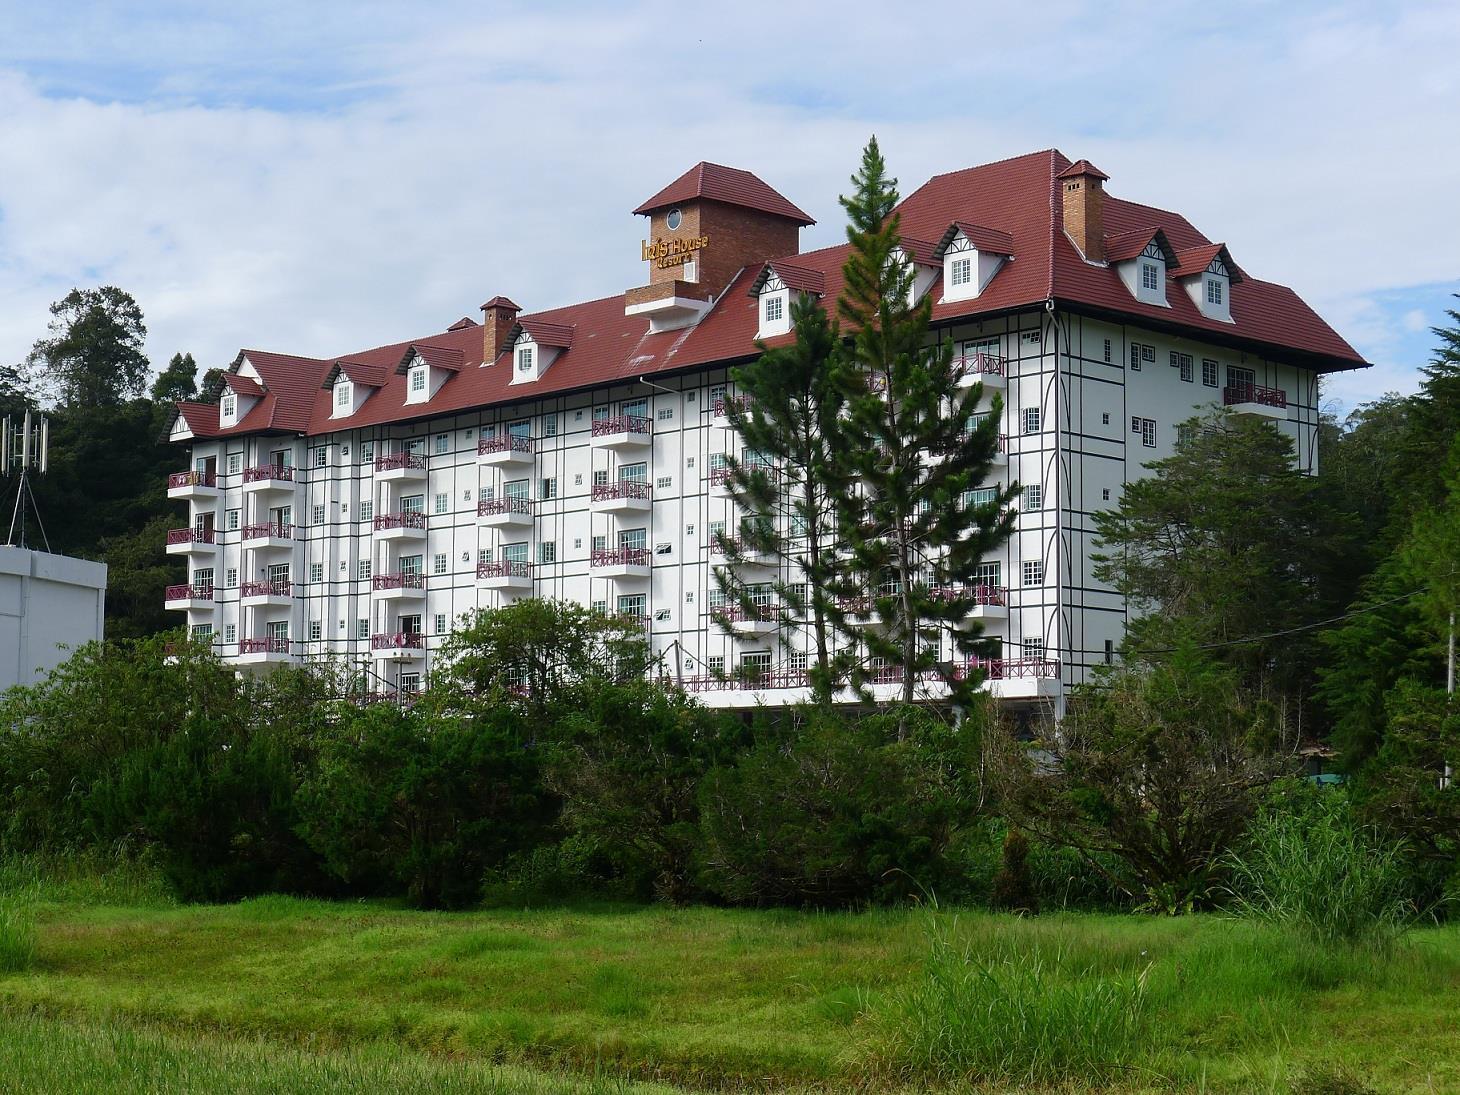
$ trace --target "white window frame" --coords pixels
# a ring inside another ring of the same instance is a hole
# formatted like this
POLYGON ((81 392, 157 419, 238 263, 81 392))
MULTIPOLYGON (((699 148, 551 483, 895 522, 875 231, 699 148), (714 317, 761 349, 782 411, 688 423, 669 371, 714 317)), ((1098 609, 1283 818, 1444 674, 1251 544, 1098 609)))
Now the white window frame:
POLYGON ((1025 588, 1033 588, 1043 586, 1045 582, 1045 575, 1044 562, 1040 560, 1022 560, 1021 565, 1021 585, 1025 588))

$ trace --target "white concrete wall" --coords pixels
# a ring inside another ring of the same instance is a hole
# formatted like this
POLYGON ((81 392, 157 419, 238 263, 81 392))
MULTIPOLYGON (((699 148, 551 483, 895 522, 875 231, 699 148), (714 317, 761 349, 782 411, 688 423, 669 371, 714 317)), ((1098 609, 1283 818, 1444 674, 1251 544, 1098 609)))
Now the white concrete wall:
POLYGON ((0 547, 0 690, 18 684, 31 684, 41 679, 77 647, 102 637, 106 573, 104 564, 13 547, 0 547))

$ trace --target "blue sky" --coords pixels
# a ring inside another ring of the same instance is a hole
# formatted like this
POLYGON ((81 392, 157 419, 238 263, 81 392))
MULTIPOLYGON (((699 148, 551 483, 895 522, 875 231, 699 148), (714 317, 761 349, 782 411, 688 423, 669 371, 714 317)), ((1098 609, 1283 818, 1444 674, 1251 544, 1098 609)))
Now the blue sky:
POLYGON ((566 4, 76 3, 49 6, 0 0, 0 361, 17 361, 44 330, 47 304, 76 284, 112 282, 134 292, 147 315, 154 361, 186 348, 207 365, 225 364, 242 345, 327 355, 438 330, 499 291, 536 310, 637 284, 640 223, 627 211, 694 162, 704 158, 753 169, 820 220, 803 245, 835 243, 842 228, 837 201, 868 133, 876 132, 907 191, 935 173, 1050 146, 1101 165, 1118 195, 1183 212, 1255 275, 1291 284, 1377 367, 1332 380, 1327 396, 1342 408, 1415 383, 1460 281, 1460 219, 1447 215, 1460 174, 1460 6, 1453 3, 998 4, 929 3, 890 9, 882 4, 719 6, 698 13, 679 3, 566 4))

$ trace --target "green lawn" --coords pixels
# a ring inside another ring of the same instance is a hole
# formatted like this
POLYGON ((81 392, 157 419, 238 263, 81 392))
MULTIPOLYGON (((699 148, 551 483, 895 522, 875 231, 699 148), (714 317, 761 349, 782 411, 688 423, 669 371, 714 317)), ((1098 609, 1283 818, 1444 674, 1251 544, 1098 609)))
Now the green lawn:
MULTIPOLYGON (((617 1082, 623 1076, 693 1088, 891 1087, 899 1074, 914 1088, 924 1081, 890 1048, 903 994, 923 982, 929 917, 920 911, 843 914, 630 908, 432 914, 375 905, 266 898, 231 906, 101 905, 52 900, 41 904, 38 957, 32 969, 0 978, 0 1077, 35 1076, 23 1090, 224 1090, 431 1089, 500 1091, 639 1090, 617 1082)), ((973 957, 1037 956, 1056 983, 1121 978, 1142 985, 1145 1023, 1140 1059, 1119 1073, 1114 1090, 1361 1091, 1364 1087, 1316 1086, 1318 1072, 1336 1067, 1381 1092, 1460 1091, 1460 929, 1418 931, 1399 951, 1378 959, 1314 953, 1270 929, 1208 917, 1052 916, 1028 920, 984 914, 941 915, 947 932, 973 957)))

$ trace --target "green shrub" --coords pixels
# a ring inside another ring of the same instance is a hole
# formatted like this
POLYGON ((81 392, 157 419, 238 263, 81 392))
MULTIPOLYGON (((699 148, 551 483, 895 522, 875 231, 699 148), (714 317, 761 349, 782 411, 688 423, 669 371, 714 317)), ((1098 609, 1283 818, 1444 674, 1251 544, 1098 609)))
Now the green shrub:
POLYGON ((37 933, 34 901, 28 892, 13 890, 0 895, 0 974, 20 972, 30 968, 34 963, 37 945, 37 933))
POLYGON ((1417 912, 1410 898, 1402 848, 1356 820, 1347 798, 1339 791, 1325 793, 1292 795, 1271 807, 1252 825, 1245 850, 1230 856, 1232 908, 1244 916, 1288 925, 1321 944, 1388 946, 1413 923, 1417 912))
POLYGON ((1030 844, 1025 835, 1016 830, 1010 830, 1004 840, 1001 867, 994 880, 991 904, 994 908, 1025 914, 1036 914, 1039 908, 1028 863, 1030 844))
POLYGON ((1048 957, 1038 948, 1003 947, 984 954, 959 937, 957 922, 931 918, 928 933, 928 952, 923 975, 895 993, 874 1020, 877 1041, 874 1053, 883 1066, 903 1079, 1046 1084, 1075 1079, 1088 1083, 1106 1078, 1138 1059, 1148 1027, 1146 973, 1111 973, 1077 963, 1063 947, 1048 957))

